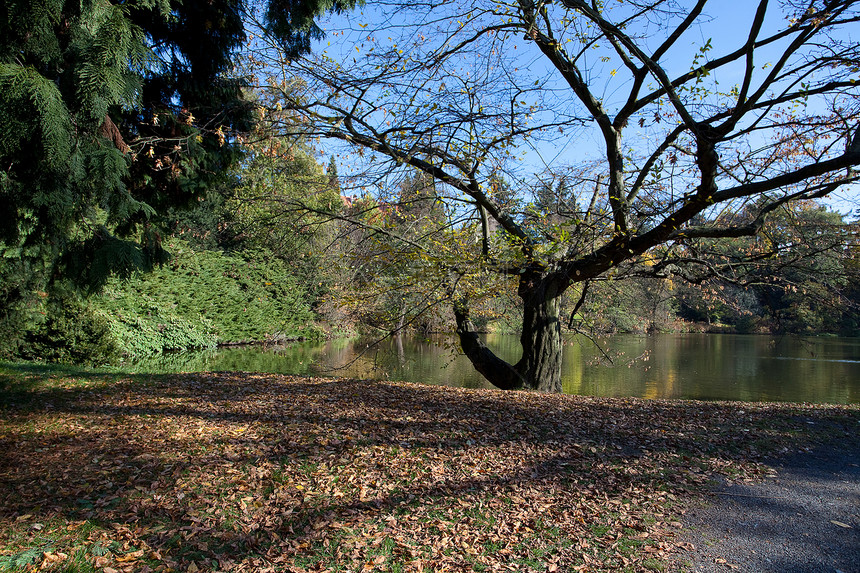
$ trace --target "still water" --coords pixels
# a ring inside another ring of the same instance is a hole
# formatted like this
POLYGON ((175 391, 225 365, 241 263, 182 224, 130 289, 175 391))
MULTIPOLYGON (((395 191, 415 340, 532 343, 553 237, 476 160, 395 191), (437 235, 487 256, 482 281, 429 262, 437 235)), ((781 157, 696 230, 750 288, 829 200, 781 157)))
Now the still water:
MULTIPOLYGON (((831 403, 860 403, 860 338, 809 338, 706 334, 663 334, 659 335, 616 335, 600 341, 602 351, 586 338, 573 337, 566 339, 563 369, 564 392, 591 396, 831 403)), ((169 355, 125 366, 138 371, 250 371, 386 379, 474 388, 491 387, 457 351, 454 338, 438 337, 431 340, 401 337, 378 342, 367 340, 334 340, 321 343, 299 343, 283 346, 231 348, 169 355)), ((503 357, 514 361, 519 350, 517 336, 488 334, 487 344, 503 357)))

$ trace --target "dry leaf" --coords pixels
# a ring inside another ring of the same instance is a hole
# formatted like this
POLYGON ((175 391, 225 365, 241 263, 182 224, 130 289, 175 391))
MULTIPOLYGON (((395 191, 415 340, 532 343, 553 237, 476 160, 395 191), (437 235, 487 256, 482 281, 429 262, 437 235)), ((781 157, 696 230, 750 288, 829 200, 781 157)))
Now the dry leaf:
MULTIPOLYGON (((674 540, 684 502, 716 474, 760 480, 769 473, 755 458, 764 454, 760 436, 731 424, 737 414, 737 405, 606 399, 481 391, 390 383, 238 373, 211 373, 140 378, 72 396, 66 408, 33 408, 14 416, 0 416, 0 475, 22 486, 0 493, 0 506, 12 508, 1 527, 27 534, 0 546, 2 552, 23 552, 33 516, 55 515, 41 534, 66 539, 72 522, 61 520, 71 506, 86 516, 74 532, 86 531, 85 545, 112 549, 92 562, 103 573, 144 570, 143 556, 152 571, 202 572, 215 563, 224 571, 380 571, 398 562, 410 571, 459 571, 467 563, 497 572, 534 559, 537 551, 552 559, 541 566, 547 571, 641 571, 645 559, 664 560, 668 551, 693 547, 674 540)), ((793 428, 811 418, 857 416, 856 410, 753 404, 745 409, 743 428, 793 428)), ((773 447, 800 447, 798 431, 784 431, 785 439, 773 447)), ((53 554, 71 550, 58 544, 53 554)))

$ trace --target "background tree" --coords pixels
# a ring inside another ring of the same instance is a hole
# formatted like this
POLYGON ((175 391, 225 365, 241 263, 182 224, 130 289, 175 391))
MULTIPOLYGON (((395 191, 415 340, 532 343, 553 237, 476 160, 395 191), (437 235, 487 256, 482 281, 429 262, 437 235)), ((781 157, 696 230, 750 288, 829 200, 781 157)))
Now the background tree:
MULTIPOLYGON (((712 298, 722 301, 735 316, 732 321, 744 330, 750 330, 755 326, 775 332, 836 332, 839 328, 837 316, 856 313, 856 302, 846 297, 846 289, 853 279, 853 270, 846 264, 848 251, 856 241, 856 234, 838 213, 810 202, 793 202, 773 211, 756 237, 738 237, 729 241, 702 240, 690 245, 702 261, 722 270, 711 282, 711 290, 718 288, 712 298)), ((736 216, 752 221, 755 216, 756 209, 752 208, 736 216)), ((701 277, 714 273, 689 270, 701 277)))
POLYGON ((343 204, 337 188, 332 186, 332 178, 316 160, 313 151, 303 139, 259 137, 260 141, 247 146, 247 156, 237 176, 240 180, 223 206, 221 229, 233 250, 262 249, 281 259, 304 288, 307 304, 316 309, 326 296, 334 281, 333 269, 329 261, 332 255, 331 248, 339 230, 332 215, 310 216, 305 212, 298 213, 292 204, 296 197, 306 198, 308 207, 324 213, 336 214, 343 204))
POLYGON ((438 281, 435 265, 429 264, 424 246, 429 238, 448 226, 448 214, 437 194, 435 179, 418 170, 408 170, 400 181, 395 182, 391 196, 379 202, 357 201, 345 215, 344 228, 348 230, 354 245, 339 245, 347 265, 357 270, 352 280, 354 288, 345 301, 363 317, 363 323, 385 331, 390 325, 397 334, 410 325, 425 333, 431 331, 438 322, 439 309, 436 300, 425 295, 433 290, 434 281, 438 281), (354 225, 358 219, 362 225, 354 225))
MULTIPOLYGON (((462 348, 478 371, 499 387, 560 391, 561 338, 559 299, 573 285, 616 276, 627 266, 642 263, 642 271, 683 274, 684 267, 709 268, 694 258, 694 242, 756 235, 773 213, 789 203, 824 197, 858 178, 853 168, 860 162, 858 67, 860 48, 848 31, 858 24, 858 3, 844 0, 770 2, 762 0, 745 11, 707 0, 606 3, 573 1, 556 3, 521 0, 507 2, 383 3, 370 20, 349 21, 337 35, 345 40, 315 57, 295 60, 292 67, 305 81, 302 92, 281 90, 282 78, 267 87, 270 99, 298 114, 312 135, 347 142, 367 159, 368 191, 389 172, 405 164, 435 178, 452 214, 449 227, 453 237, 475 223, 483 229, 478 249, 433 248, 450 240, 439 234, 417 249, 434 255, 442 289, 452 304, 462 348), (477 337, 470 318, 470 285, 481 284, 488 272, 515 280, 522 310, 522 358, 512 365, 498 358, 477 337), (547 173, 564 174, 573 194, 560 218, 529 215, 547 173), (520 201, 505 204, 494 195, 490 177, 502 173, 510 179, 520 201), (544 161, 523 160, 529 150, 544 161)), ((271 47, 268 62, 278 61, 277 46, 271 47)), ((726 270, 710 264, 713 273, 726 270)))

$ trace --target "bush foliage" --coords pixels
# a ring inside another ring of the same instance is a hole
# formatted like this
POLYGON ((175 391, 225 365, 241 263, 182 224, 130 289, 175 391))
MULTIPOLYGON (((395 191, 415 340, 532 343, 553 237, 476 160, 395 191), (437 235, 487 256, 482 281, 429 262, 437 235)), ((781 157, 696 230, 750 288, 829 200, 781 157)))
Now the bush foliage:
POLYGON ((315 332, 312 327, 313 315, 305 299, 304 290, 296 281, 283 262, 265 251, 244 251, 240 256, 215 251, 194 251, 187 243, 174 239, 171 243, 172 259, 166 265, 126 282, 115 281, 94 301, 99 313, 106 318, 113 336, 118 340, 123 351, 133 355, 221 344, 313 336, 315 332))
POLYGON ((169 262, 148 273, 140 274, 128 280, 111 279, 102 293, 84 301, 72 291, 52 297, 44 304, 45 319, 29 331, 19 352, 22 357, 61 362, 96 363, 109 361, 121 353, 138 356, 185 349, 210 347, 220 344, 311 337, 319 334, 312 324, 314 318, 304 292, 283 261, 264 251, 245 251, 238 256, 217 251, 197 251, 181 240, 172 239, 168 243, 172 256, 169 262))
POLYGON ((71 290, 58 290, 49 297, 43 306, 44 320, 25 332, 20 353, 21 357, 56 362, 95 364, 106 362, 116 357, 119 352, 118 340, 111 335, 109 323, 104 316, 94 310, 92 304, 82 300, 71 290))

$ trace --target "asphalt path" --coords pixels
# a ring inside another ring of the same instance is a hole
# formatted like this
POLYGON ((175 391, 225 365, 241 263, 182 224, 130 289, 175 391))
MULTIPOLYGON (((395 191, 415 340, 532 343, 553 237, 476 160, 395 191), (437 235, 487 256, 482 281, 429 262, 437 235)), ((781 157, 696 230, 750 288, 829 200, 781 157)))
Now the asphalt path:
POLYGON ((775 470, 775 475, 758 484, 735 484, 724 481, 704 500, 691 506, 683 516, 679 544, 686 548, 677 557, 673 569, 692 572, 809 573, 860 573, 860 439, 847 439, 837 443, 806 451, 767 464, 775 470))

